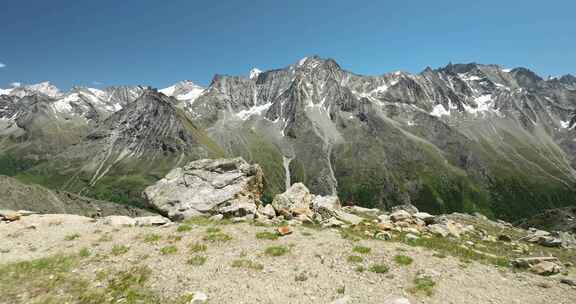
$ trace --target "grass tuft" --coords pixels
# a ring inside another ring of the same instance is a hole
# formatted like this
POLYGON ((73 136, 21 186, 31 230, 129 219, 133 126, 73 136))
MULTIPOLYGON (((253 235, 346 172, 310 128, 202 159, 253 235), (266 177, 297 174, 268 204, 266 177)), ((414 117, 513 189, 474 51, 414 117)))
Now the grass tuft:
POLYGON ((176 254, 178 252, 178 248, 176 246, 170 245, 171 246, 166 246, 160 249, 160 253, 163 255, 167 255, 176 254))
POLYGON ((389 271, 389 267, 387 265, 383 264, 374 264, 369 267, 369 271, 380 274, 386 273, 389 271))
POLYGON ((363 262, 364 258, 360 256, 356 255, 351 255, 347 257, 347 261, 350 263, 359 263, 363 262))
POLYGON ((414 294, 423 294, 427 296, 431 296, 433 294, 433 290, 436 284, 431 278, 416 278, 414 281, 414 286, 407 290, 411 293, 414 294))
POLYGON ((276 240, 279 238, 278 234, 270 232, 259 232, 256 234, 256 238, 259 239, 276 240))
POLYGON ((289 252, 289 248, 285 246, 270 246, 265 249, 265 254, 270 255, 268 256, 273 256, 277 257, 278 256, 282 256, 288 253, 289 252))
POLYGON ((367 254, 371 252, 371 248, 362 246, 356 246, 351 250, 354 252, 362 254, 367 254))
POLYGON ((199 266, 204 265, 207 260, 207 258, 206 256, 196 255, 188 259, 186 263, 189 265, 195 266, 199 266))
POLYGON ((251 261, 247 259, 237 259, 232 262, 232 267, 237 268, 242 268, 260 271, 261 269, 262 271, 264 267, 263 265, 256 262, 251 261))
POLYGON ((411 257, 404 255, 397 255, 394 257, 394 261, 399 265, 403 265, 404 266, 409 265, 413 263, 413 259, 411 257))
POLYGON ((129 251, 129 247, 124 245, 114 245, 112 248, 111 253, 116 256, 125 254, 126 253, 129 251))

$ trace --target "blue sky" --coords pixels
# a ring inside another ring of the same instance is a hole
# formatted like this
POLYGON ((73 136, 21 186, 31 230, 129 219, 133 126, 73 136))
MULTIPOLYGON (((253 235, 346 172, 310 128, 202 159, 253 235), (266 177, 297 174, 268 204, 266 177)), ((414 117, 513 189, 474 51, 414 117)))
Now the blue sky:
POLYGON ((373 1, 356 0, 306 1, 300 0, 278 1, 269 0, 161 1, 100 0, 96 1, 60 0, 4 0, 0 5, 0 87, 7 87, 10 82, 32 83, 47 80, 66 90, 73 85, 103 86, 117 84, 144 84, 162 88, 184 78, 207 86, 215 73, 246 75, 252 67, 267 69, 283 67, 311 54, 334 58, 346 69, 361 74, 380 74, 396 70, 419 72, 427 66, 438 67, 451 62, 474 62, 502 64, 507 67, 524 66, 532 69, 542 76, 576 73, 576 1, 568 0, 550 1, 516 0, 451 1, 436 0, 373 1))

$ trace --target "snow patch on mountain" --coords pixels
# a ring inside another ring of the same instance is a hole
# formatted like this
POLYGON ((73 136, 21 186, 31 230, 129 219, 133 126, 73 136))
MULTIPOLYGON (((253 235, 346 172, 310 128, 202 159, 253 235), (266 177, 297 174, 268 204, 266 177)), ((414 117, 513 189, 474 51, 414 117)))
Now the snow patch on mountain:
POLYGON ((191 81, 182 81, 169 87, 159 90, 159 92, 164 94, 164 95, 173 97, 181 101, 193 102, 195 100, 201 95, 205 92, 205 88, 197 85, 191 81))
POLYGON ((272 103, 270 102, 262 105, 257 105, 245 110, 239 111, 241 112, 236 113, 236 116, 240 118, 242 120, 247 120, 250 116, 255 115, 260 115, 265 111, 269 109, 272 105, 272 103))
POLYGON ((450 116, 450 111, 445 108, 442 104, 438 104, 434 106, 432 112, 431 110, 430 115, 438 117, 444 116, 442 115, 450 116))
POLYGON ((261 70, 257 68, 252 68, 254 69, 251 69, 249 78, 252 79, 256 79, 262 72, 261 70))

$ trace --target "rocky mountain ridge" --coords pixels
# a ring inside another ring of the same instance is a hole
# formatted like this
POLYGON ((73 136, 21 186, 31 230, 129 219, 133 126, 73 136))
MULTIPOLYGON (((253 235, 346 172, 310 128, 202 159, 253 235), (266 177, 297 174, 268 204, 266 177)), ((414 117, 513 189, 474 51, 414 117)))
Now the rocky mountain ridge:
POLYGON ((455 211, 478 212, 510 219, 526 217, 548 208, 571 205, 576 182, 574 132, 576 104, 575 80, 571 75, 545 80, 526 68, 506 69, 496 65, 453 64, 437 69, 428 68, 418 74, 396 72, 375 76, 362 76, 344 70, 334 60, 311 56, 285 68, 267 71, 253 70, 248 77, 216 75, 206 89, 187 81, 159 91, 143 87, 128 87, 100 90, 77 88, 58 96, 39 93, 22 97, 8 93, 0 96, 0 161, 3 173, 51 187, 123 202, 139 201, 136 195, 179 163, 212 155, 241 156, 249 162, 260 164, 265 174, 264 200, 268 201, 294 183, 303 182, 314 192, 325 195, 337 194, 344 202, 382 208, 409 202, 430 213, 455 211))

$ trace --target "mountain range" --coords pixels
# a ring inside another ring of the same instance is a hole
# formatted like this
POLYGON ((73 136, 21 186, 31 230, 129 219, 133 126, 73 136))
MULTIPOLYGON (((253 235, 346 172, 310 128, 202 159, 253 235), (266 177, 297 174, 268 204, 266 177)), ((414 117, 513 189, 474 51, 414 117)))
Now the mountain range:
POLYGON ((480 212, 490 216, 513 220, 530 216, 547 209, 575 205, 576 183, 576 77, 569 75, 546 79, 525 68, 506 69, 498 65, 452 64, 436 69, 427 68, 417 75, 399 71, 376 76, 363 76, 345 70, 334 60, 310 55, 284 68, 266 71, 254 69, 246 76, 216 75, 206 89, 186 80, 161 90, 144 86, 122 86, 99 89, 79 87, 63 92, 47 82, 34 85, 22 85, 0 90, 0 173, 28 183, 36 183, 51 189, 71 192, 97 199, 140 206, 147 205, 141 194, 143 189, 165 175, 170 169, 200 158, 243 156, 247 161, 260 164, 265 174, 265 201, 295 182, 303 182, 316 194, 337 194, 345 203, 382 208, 408 203, 431 213, 460 212, 480 212))

